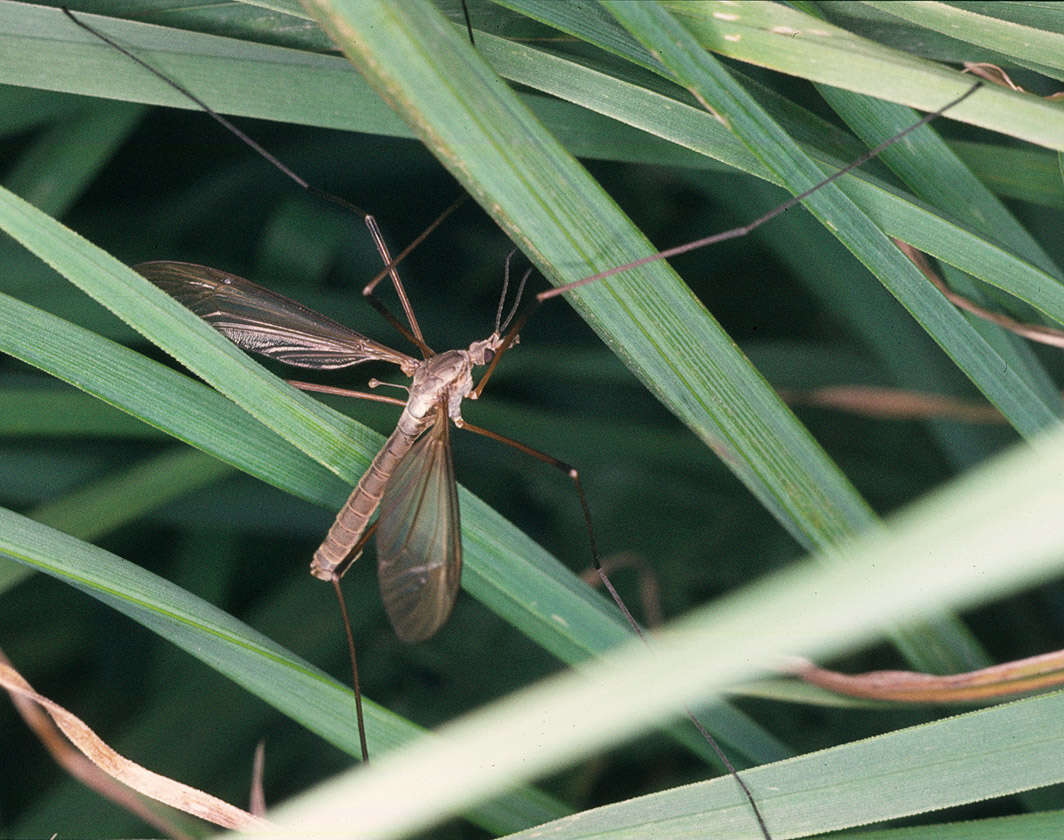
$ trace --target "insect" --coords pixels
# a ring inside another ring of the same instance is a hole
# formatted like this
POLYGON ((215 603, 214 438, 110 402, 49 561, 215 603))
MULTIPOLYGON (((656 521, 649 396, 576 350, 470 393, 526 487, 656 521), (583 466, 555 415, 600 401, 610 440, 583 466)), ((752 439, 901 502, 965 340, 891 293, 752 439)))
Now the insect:
POLYGON ((433 428, 434 428, 434 427, 433 426, 433 428))
MULTIPOLYGON (((162 261, 137 265, 139 272, 216 328, 243 349, 299 367, 321 370, 342 369, 373 360, 395 364, 411 380, 405 405, 394 430, 359 481, 312 560, 311 574, 325 581, 340 577, 360 553, 375 514, 381 513, 376 523, 379 582, 383 602, 396 634, 405 642, 420 642, 432 637, 448 618, 459 590, 462 561, 458 500, 449 435, 449 422, 462 426, 461 403, 467 397, 476 397, 471 370, 487 364, 517 337, 515 332, 504 339, 503 298, 492 334, 466 348, 436 354, 425 345, 417 321, 411 317, 410 327, 423 349, 423 360, 394 350, 270 290, 217 269, 189 263, 162 261)), ((378 234, 382 257, 387 265, 392 260, 378 234)))

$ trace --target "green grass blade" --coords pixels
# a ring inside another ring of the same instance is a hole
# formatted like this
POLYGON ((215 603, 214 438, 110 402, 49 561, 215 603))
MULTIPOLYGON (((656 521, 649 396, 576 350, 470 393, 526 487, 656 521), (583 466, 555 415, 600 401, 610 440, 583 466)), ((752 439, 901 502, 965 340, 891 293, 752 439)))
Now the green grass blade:
MULTIPOLYGON (((664 5, 697 31, 703 46, 723 55, 842 88, 905 104, 925 112, 936 110, 960 92, 963 78, 957 71, 881 45, 793 9, 777 4, 691 4, 670 1, 664 5)), ((1064 114, 1053 104, 1035 97, 1026 97, 992 85, 974 101, 970 100, 957 108, 951 117, 1058 150, 1064 141, 1064 114)))
MULTIPOLYGON (((197 93, 221 113, 263 116, 294 122, 350 129, 374 127, 404 133, 403 125, 365 85, 349 83, 354 75, 343 59, 150 25, 104 19, 87 13, 84 18, 175 79, 194 77, 197 93), (279 86, 300 91, 300 96, 285 96, 288 106, 281 106, 278 97, 279 86), (330 118, 321 103, 331 97, 336 106, 330 118)), ((196 110, 198 106, 89 33, 78 28, 56 8, 7 1, 0 6, 0 82, 196 110)))
POLYGON ((1043 72, 1058 71, 1058 78, 1064 78, 1064 29, 1059 8, 1050 10, 1056 13, 1040 20, 1040 26, 1030 26, 963 9, 947 3, 917 3, 904 1, 897 3, 868 2, 868 5, 916 24, 948 35, 955 38, 1011 56, 1022 56, 1025 64, 1036 66, 1043 72), (1058 31, 1051 31, 1046 26, 1055 22, 1058 31))
MULTIPOLYGON (((1048 812, 1041 812, 971 821, 945 823, 872 831, 861 831, 860 836, 865 840, 959 840, 963 838, 974 840, 1005 840, 1016 837, 1023 837, 1032 840, 1052 840, 1060 835, 1064 818, 1058 811, 1048 812)), ((840 838, 856 836, 856 832, 840 834, 840 838)))
MULTIPOLYGON (((1058 693, 906 729, 747 771, 744 778, 755 792, 763 791, 772 838, 796 838, 940 810, 1059 783, 1064 777, 1056 757, 1063 738, 1055 722, 1064 704, 1064 696, 1058 693), (940 783, 944 776, 955 781, 945 791, 940 783)), ((693 837, 704 835, 709 826, 719 836, 756 840, 759 836, 729 779, 718 779, 596 809, 512 835, 513 840, 586 838, 621 839, 693 837)), ((998 836, 986 820, 967 822, 964 837, 998 836)), ((1041 830, 1060 829, 1064 819, 1057 813, 1041 830)), ((940 837, 940 824, 914 836, 940 837)), ((896 832, 898 840, 910 838, 907 830, 896 832)), ((1013 831, 1028 824, 1021 818, 1013 831)), ((1022 832, 1005 836, 1031 836, 1022 832)), ((883 832, 883 840, 896 834, 883 832)))

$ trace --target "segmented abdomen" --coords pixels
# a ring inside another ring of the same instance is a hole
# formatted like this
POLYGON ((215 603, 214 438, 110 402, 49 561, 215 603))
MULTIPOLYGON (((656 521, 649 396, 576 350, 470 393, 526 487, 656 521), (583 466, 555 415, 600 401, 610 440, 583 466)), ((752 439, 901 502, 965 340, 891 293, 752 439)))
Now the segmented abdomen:
POLYGON ((362 537, 370 519, 378 506, 388 481, 399 463, 408 452, 424 427, 426 421, 416 418, 410 418, 404 413, 396 427, 361 478, 337 516, 324 541, 315 553, 310 569, 312 575, 323 580, 332 580, 335 569, 345 561, 362 537))

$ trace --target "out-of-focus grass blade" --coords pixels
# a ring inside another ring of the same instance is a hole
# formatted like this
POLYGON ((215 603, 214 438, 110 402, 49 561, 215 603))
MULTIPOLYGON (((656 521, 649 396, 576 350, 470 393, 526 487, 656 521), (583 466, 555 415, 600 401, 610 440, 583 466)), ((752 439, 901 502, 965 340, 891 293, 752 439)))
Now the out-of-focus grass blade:
POLYGON ((199 452, 182 449, 165 452, 111 476, 105 477, 35 509, 31 518, 38 522, 84 540, 90 541, 186 493, 216 481, 231 472, 230 467, 199 452))
POLYGON ((116 147, 126 139, 143 115, 145 109, 126 103, 114 103, 107 109, 88 109, 74 119, 61 121, 35 143, 29 154, 21 156, 16 166, 6 173, 4 186, 46 212, 57 215, 70 206, 74 198, 81 193, 116 147), (61 171, 66 177, 60 179, 41 177, 41 173, 51 173, 61 171))
POLYGON ((12 409, 0 416, 0 436, 120 438, 163 440, 164 436, 158 430, 83 393, 72 389, 10 386, 1 390, 4 405, 12 409))
POLYGON ((1013 198, 1051 208, 1064 208, 1064 186, 1061 182, 1058 154, 1039 150, 1007 148, 991 144, 961 141, 954 141, 950 144, 953 150, 982 181, 993 189, 995 193, 1005 198, 1013 198))

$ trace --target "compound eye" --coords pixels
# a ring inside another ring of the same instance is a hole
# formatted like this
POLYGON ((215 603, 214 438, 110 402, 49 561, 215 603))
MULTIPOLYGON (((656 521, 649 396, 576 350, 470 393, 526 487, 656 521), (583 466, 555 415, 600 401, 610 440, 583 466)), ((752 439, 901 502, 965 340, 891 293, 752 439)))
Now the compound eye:
POLYGON ((487 347, 484 352, 484 359, 483 364, 487 365, 491 363, 494 359, 495 355, 495 351, 487 347))

